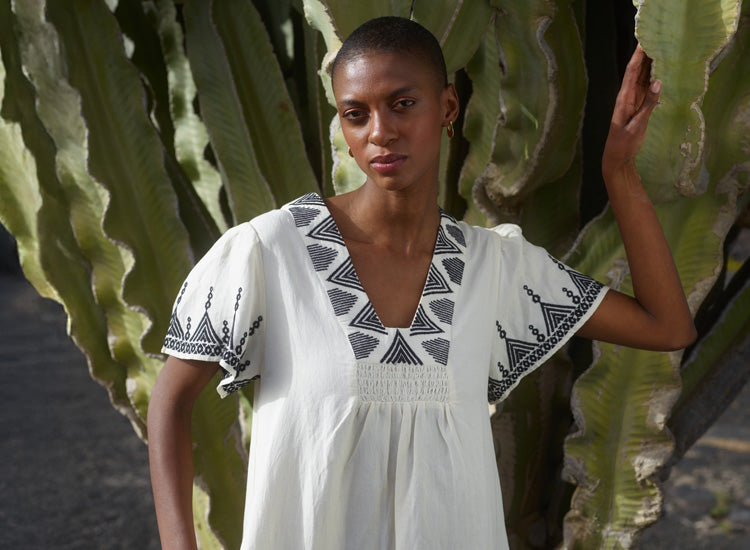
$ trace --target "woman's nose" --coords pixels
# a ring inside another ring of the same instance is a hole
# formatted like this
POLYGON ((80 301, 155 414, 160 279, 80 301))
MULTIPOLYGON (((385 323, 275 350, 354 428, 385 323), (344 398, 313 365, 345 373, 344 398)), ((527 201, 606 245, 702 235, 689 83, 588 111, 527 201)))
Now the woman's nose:
POLYGON ((373 145, 384 146, 391 142, 397 135, 397 130, 393 122, 387 114, 375 111, 371 113, 370 124, 369 140, 373 145))

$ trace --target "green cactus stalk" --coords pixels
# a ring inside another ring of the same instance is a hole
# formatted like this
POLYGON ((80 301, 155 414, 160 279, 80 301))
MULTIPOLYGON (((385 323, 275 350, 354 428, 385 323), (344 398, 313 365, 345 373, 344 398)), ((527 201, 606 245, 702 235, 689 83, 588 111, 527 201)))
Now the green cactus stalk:
MULTIPOLYGON (((454 215, 481 226, 510 220, 521 225, 527 238, 581 270, 626 292, 631 287, 627 265, 614 218, 603 206, 599 165, 621 63, 629 57, 619 47, 641 41, 664 90, 637 163, 645 185, 655 202, 700 330, 701 340, 686 353, 662 354, 579 342, 524 381, 492 416, 511 547, 632 548, 643 528, 657 519, 662 509, 660 479, 730 402, 750 368, 731 359, 747 352, 750 330, 747 314, 749 268, 747 263, 727 281, 723 246, 750 199, 750 6, 737 0, 640 0, 636 17, 622 15, 630 2, 596 5, 578 0, 441 0, 344 2, 339 0, 137 1, 74 0, 66 2, 0 0, 0 221, 15 236, 24 273, 41 294, 64 304, 71 336, 87 358, 91 374, 144 440, 148 399, 162 361, 159 351, 177 290, 192 265, 224 230, 307 192, 341 193, 360 185, 364 177, 347 153, 333 105, 329 66, 344 37, 367 18, 383 15, 411 16, 435 33, 444 50, 449 76, 459 90, 462 107, 453 141, 444 140, 439 190, 441 206, 454 215), (611 40, 599 48, 586 47, 590 35, 611 40)), ((240 541, 252 407, 250 390, 223 401, 211 391, 201 396, 194 411, 195 523, 201 548, 236 548, 240 541)))

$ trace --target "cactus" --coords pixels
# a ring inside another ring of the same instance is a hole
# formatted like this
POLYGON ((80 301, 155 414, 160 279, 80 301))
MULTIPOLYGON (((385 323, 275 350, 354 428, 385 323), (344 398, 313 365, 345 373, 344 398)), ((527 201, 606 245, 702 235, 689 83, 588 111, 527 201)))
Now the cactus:
MULTIPOLYGON (((347 153, 337 122, 327 69, 344 36, 372 16, 392 14, 416 18, 438 37, 463 105, 454 140, 444 142, 440 181, 440 204, 455 216, 480 225, 511 221, 521 224, 527 237, 583 271, 627 292, 630 282, 614 219, 604 207, 598 166, 624 47, 634 46, 633 30, 654 62, 654 75, 665 83, 661 106, 655 112, 637 165, 662 221, 699 327, 700 341, 684 354, 660 354, 597 344, 596 353, 580 341, 524 381, 492 418, 511 546, 632 547, 642 529, 657 519, 662 507, 659 480, 730 402, 748 368, 729 359, 748 343, 748 263, 728 278, 722 249, 750 198, 747 188, 750 169, 750 7, 733 0, 640 0, 635 19, 631 2, 589 3, 567 0, 367 1, 357 5, 333 0, 184 1, 76 0, 69 2, 0 0, 0 220, 16 238, 24 273, 41 294, 64 304, 70 334, 87 358, 92 377, 105 387, 114 406, 128 417, 144 440, 147 399, 161 364, 160 346, 175 293, 194 260, 227 228, 309 191, 342 192, 362 184, 362 175, 347 153), (585 47, 604 37, 612 41, 604 47, 585 47)), ((248 392, 223 400, 207 391, 195 406, 194 441, 196 531, 202 548, 239 547, 242 505, 252 407, 248 392)))

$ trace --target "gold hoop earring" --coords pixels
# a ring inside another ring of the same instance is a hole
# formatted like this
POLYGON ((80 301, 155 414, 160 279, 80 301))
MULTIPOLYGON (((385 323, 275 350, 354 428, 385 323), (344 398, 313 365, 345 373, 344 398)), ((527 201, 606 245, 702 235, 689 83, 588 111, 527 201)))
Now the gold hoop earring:
POLYGON ((449 139, 453 137, 454 135, 454 131, 453 122, 451 121, 449 121, 447 128, 447 136, 449 139))
POLYGON ((348 153, 350 157, 354 158, 354 155, 351 149, 352 148, 348 148, 348 153))

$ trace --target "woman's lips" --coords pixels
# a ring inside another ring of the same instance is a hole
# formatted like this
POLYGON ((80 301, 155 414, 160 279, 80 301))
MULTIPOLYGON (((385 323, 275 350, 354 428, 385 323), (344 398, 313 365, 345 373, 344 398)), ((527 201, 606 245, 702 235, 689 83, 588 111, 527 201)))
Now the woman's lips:
POLYGON ((389 154, 374 157, 370 162, 370 165, 378 172, 382 174, 391 173, 395 171, 404 163, 407 158, 405 155, 395 154, 389 154))

